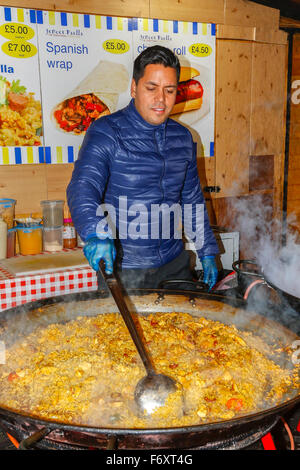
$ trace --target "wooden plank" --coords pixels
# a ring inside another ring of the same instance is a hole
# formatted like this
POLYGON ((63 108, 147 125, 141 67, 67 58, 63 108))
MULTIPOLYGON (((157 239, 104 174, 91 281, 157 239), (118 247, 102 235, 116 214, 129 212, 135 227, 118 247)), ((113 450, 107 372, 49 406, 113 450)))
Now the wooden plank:
POLYGON ((293 183, 289 184, 288 187, 288 199, 289 201, 300 200, 300 197, 299 184, 295 184, 294 180, 293 183))
POLYGON ((300 152, 299 154, 294 156, 294 157, 289 154, 289 173, 296 170, 300 169, 300 152))
POLYGON ((254 36, 254 40, 257 42, 261 42, 268 43, 286 45, 287 43, 288 33, 284 31, 280 30, 276 30, 263 27, 256 27, 255 30, 254 36))
POLYGON ((193 21, 213 23, 224 23, 224 0, 180 0, 176 1, 172 0, 150 0, 150 18, 154 18, 187 21, 193 21))
POLYGON ((219 24, 218 26, 217 24, 216 37, 218 39, 225 39, 246 40, 255 40, 255 27, 236 26, 232 25, 227 25, 219 24))
MULTIPOLYGON (((290 109, 291 109, 290 118, 290 140, 299 138, 297 135, 293 134, 293 131, 297 131, 300 120, 300 102, 299 105, 292 105, 290 109)), ((300 98, 300 91, 299 93, 299 100, 300 98)))
POLYGON ((251 101, 251 154, 256 155, 269 154, 273 154, 277 155, 282 153, 284 147, 285 125, 286 83, 286 72, 285 63, 287 50, 285 45, 258 44, 254 43, 253 48, 252 90, 251 101))
POLYGON ((232 25, 222 24, 218 24, 216 35, 217 39, 228 39, 245 40, 268 43, 274 44, 278 44, 287 45, 287 33, 284 31, 252 26, 251 27, 232 25))
POLYGON ((300 201, 288 201, 287 208, 288 218, 288 222, 294 226, 296 226, 300 233, 300 201))
POLYGON ((300 57, 295 58, 294 56, 292 64, 292 69, 293 75, 299 75, 300 73, 300 57))
POLYGON ((216 151, 216 185, 222 189, 215 197, 225 197, 244 194, 248 194, 249 164, 249 157, 251 89, 251 72, 252 44, 247 42, 239 42, 228 40, 219 40, 217 50, 216 104, 216 135, 215 139, 216 151))
MULTIPOLYGON (((300 239, 300 158, 300 104, 296 104, 295 99, 300 99, 299 86, 296 88, 292 88, 291 92, 292 94, 291 102, 290 125, 289 158, 288 181, 287 206, 287 213, 289 218, 292 217, 292 221, 289 228, 297 231, 300 239)), ((295 34, 293 38, 292 78, 292 83, 295 83, 298 79, 300 83, 300 34, 295 34)))
POLYGON ((6 197, 16 199, 16 214, 41 212, 40 201, 46 199, 47 199, 47 194, 45 168, 45 164, 36 164, 30 165, 25 164, 21 165, 8 165, 0 166, 0 197, 6 197))
POLYGON ((61 199, 66 201, 66 189, 71 177, 73 169, 73 164, 52 164, 46 165, 46 171, 47 193, 47 199, 61 199))
POLYGON ((293 145, 293 142, 298 139, 300 139, 300 119, 295 118, 293 113, 291 113, 290 120, 290 146, 293 145))
POLYGON ((216 161, 215 157, 198 157, 197 159, 197 163, 200 180, 202 188, 206 186, 214 186, 215 184, 215 165, 216 161))
POLYGON ((300 216, 300 199, 296 200, 288 199, 287 203, 288 205, 288 211, 289 213, 294 212, 292 213, 299 214, 300 216))
MULTIPOLYGON (((293 41, 293 59, 296 59, 300 57, 300 33, 295 33, 293 41)), ((300 25, 300 20, 299 22, 299 27, 300 25)))
POLYGON ((212 22, 218 24, 228 24, 240 26, 261 26, 276 30, 279 26, 279 10, 261 5, 245 0, 209 0, 180 0, 176 1, 172 0, 139 0, 138 2, 133 0, 108 0, 105 2, 99 2, 99 0, 59 0, 55 1, 47 0, 43 0, 43 4, 37 0, 3 0, 2 5, 6 6, 61 11, 92 14, 99 14, 113 16, 156 18, 187 21, 212 22))
POLYGON ((240 25, 251 27, 252 26, 260 26, 275 30, 279 28, 280 11, 276 9, 261 5, 251 1, 243 0, 225 0, 225 24, 240 25))
POLYGON ((108 0, 104 1, 94 0, 59 0, 55 1, 47 0, 43 0, 43 2, 36 0, 4 0, 0 3, 3 5, 14 7, 16 6, 26 8, 49 10, 56 10, 66 12, 73 12, 91 14, 98 14, 112 16, 137 17, 149 17, 149 0, 108 0))
POLYGON ((292 157, 299 157, 300 155, 300 138, 292 138, 290 142, 289 151, 289 156, 292 157))
POLYGON ((280 16, 280 19, 279 24, 280 28, 300 28, 300 21, 291 18, 287 18, 280 16))
POLYGON ((249 192, 260 190, 264 190, 273 189, 274 185, 274 155, 266 155, 254 156, 250 155, 249 160, 249 192))

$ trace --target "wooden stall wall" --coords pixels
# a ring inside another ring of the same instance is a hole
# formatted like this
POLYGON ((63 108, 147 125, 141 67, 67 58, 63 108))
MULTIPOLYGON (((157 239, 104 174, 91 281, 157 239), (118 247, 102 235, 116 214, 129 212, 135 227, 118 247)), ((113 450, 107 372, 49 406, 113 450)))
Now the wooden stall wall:
MULTIPOLYGON (((174 0, 109 0, 102 2, 95 0, 60 0, 56 2, 44 0, 42 8, 46 10, 56 10, 118 16, 129 16, 205 22, 211 22, 217 24, 215 156, 199 159, 198 165, 202 186, 217 186, 221 190, 216 193, 205 192, 211 223, 239 230, 235 225, 236 215, 235 200, 244 199, 251 205, 255 201, 271 207, 270 217, 277 216, 281 218, 285 129, 286 78, 287 34, 279 29, 279 10, 244 0, 184 0, 178 2, 174 0)), ((42 198, 65 198, 65 190, 71 175, 72 164, 45 165, 4 166, 0 170, 0 196, 15 197, 18 201, 16 209, 20 213, 40 211, 39 202, 42 198)), ((39 9, 42 5, 36 0, 3 0, 1 4, 39 9)), ((243 256, 250 256, 246 246, 242 246, 243 256)))
POLYGON ((291 102, 290 125, 289 134, 290 138, 289 145, 289 157, 288 178, 287 207, 288 225, 292 233, 295 233, 296 237, 300 240, 300 33, 294 35, 293 43, 292 72, 291 82, 294 87, 291 91, 292 95, 291 102))

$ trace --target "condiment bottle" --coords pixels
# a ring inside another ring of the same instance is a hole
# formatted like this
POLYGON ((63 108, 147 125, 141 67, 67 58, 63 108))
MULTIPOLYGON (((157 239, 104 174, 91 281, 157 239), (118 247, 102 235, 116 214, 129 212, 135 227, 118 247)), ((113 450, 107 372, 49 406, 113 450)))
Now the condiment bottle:
POLYGON ((0 219, 0 259, 5 259, 7 255, 7 226, 6 221, 5 223, 1 217, 0 219))
POLYGON ((63 235, 63 247, 69 249, 75 248, 77 245, 77 238, 76 231, 71 218, 65 218, 64 220, 63 235))

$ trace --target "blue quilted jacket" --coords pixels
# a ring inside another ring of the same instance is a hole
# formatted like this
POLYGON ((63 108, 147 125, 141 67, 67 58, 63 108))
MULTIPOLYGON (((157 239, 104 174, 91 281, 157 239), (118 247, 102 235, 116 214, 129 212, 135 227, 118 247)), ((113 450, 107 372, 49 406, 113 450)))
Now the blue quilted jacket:
POLYGON ((197 171, 196 154, 191 134, 185 127, 170 119, 159 125, 153 125, 146 122, 137 111, 132 99, 127 107, 113 114, 98 119, 89 127, 80 150, 67 191, 68 204, 74 224, 81 238, 85 241, 97 234, 97 225, 104 217, 97 210, 99 204, 104 203, 116 209, 110 221, 112 227, 116 227, 119 264, 122 268, 152 268, 164 265, 179 255, 183 251, 182 230, 172 210, 166 211, 169 231, 165 229, 166 225, 162 220, 164 212, 163 208, 187 204, 190 216, 183 220, 185 227, 189 225, 189 239, 199 229, 203 236, 203 245, 197 249, 198 257, 217 254, 219 250, 210 226, 197 171), (197 218, 195 206, 204 208, 202 216, 197 218), (160 207, 159 217, 150 211, 160 207))

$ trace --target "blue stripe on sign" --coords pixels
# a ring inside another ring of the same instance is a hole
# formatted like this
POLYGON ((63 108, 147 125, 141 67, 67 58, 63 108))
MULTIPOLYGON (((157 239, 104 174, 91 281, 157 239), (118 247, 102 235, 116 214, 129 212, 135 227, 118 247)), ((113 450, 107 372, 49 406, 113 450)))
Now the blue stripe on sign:
POLYGON ((71 146, 69 146, 67 147, 68 151, 68 161, 69 163, 74 162, 74 154, 73 147, 71 146))
POLYGON ((132 30, 138 30, 138 22, 137 18, 132 18, 132 30))
POLYGON ((211 35, 214 36, 216 35, 216 25, 212 23, 211 26, 211 35))
POLYGON ((45 153, 45 163, 51 163, 51 148, 49 147, 44 147, 45 153))
POLYGON ((197 22, 193 22, 193 34, 196 35, 198 34, 198 24, 197 22))
POLYGON ((22 163, 21 150, 20 148, 15 148, 15 162, 16 164, 20 164, 22 163))
POLYGON ((44 163, 44 147, 40 146, 42 147, 38 147, 39 161, 39 163, 44 163))
POLYGON ((39 24, 43 24, 43 12, 41 10, 37 10, 36 13, 36 17, 38 25, 39 24))
POLYGON ((132 31, 133 29, 132 18, 128 18, 128 31, 132 31))
POLYGON ((84 27, 89 28, 90 28, 90 15, 85 14, 84 17, 84 27))
POLYGON ((210 156, 214 156, 214 142, 210 142, 210 156))
POLYGON ((106 17, 106 26, 108 30, 112 30, 112 17, 106 17))
POLYGON ((61 25, 63 26, 67 26, 67 14, 65 12, 61 12, 60 17, 61 15, 61 25))
POLYGON ((11 8, 9 8, 5 7, 4 10, 5 21, 11 21, 11 8))
POLYGON ((174 20, 176 21, 173 21, 173 33, 178 33, 178 21, 174 20))
POLYGON ((30 22, 32 23, 36 23, 36 10, 30 10, 29 15, 30 13, 30 22))
POLYGON ((159 30, 159 26, 158 19, 153 19, 153 30, 154 32, 158 32, 159 30))

